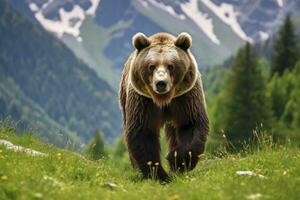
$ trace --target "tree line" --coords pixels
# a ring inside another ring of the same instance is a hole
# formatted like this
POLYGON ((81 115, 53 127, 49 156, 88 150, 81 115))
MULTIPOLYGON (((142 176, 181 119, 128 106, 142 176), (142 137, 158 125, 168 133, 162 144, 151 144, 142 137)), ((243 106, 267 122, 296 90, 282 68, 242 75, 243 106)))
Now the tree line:
POLYGON ((287 140, 300 141, 300 78, 300 59, 299 42, 290 16, 286 16, 283 24, 275 37, 271 50, 271 60, 269 68, 262 56, 257 54, 253 45, 247 42, 238 52, 233 60, 233 64, 229 69, 228 75, 223 88, 216 98, 215 104, 211 107, 213 111, 211 112, 212 124, 212 145, 211 149, 214 150, 220 143, 225 142, 230 150, 239 151, 247 145, 256 143, 262 133, 269 134, 276 142, 283 142, 287 140))

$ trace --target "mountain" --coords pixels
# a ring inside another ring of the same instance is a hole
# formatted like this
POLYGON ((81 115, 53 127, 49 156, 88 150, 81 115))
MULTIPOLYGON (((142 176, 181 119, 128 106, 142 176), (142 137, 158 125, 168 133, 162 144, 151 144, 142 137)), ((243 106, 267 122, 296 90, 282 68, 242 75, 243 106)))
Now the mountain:
POLYGON ((50 142, 60 145, 65 145, 66 140, 72 139, 77 142, 86 143, 93 136, 96 129, 100 129, 104 134, 107 140, 111 142, 115 137, 121 133, 121 120, 116 93, 105 81, 98 77, 96 73, 74 55, 72 51, 54 36, 46 31, 38 23, 33 23, 13 9, 6 1, 0 1, 0 117, 3 118, 10 115, 16 121, 21 121, 21 127, 33 126, 41 130, 42 136, 50 142))
POLYGON ((287 13, 299 16, 300 2, 296 0, 245 0, 241 1, 235 0, 113 0, 27 0, 23 1, 11 0, 10 3, 33 21, 40 23, 45 29, 53 33, 65 43, 72 51, 92 68, 102 78, 117 90, 121 70, 128 55, 132 50, 131 39, 136 32, 143 32, 147 35, 163 31, 176 34, 185 30, 193 36, 193 50, 201 68, 221 63, 230 56, 246 41, 258 41, 267 39, 277 31, 278 27, 287 13))

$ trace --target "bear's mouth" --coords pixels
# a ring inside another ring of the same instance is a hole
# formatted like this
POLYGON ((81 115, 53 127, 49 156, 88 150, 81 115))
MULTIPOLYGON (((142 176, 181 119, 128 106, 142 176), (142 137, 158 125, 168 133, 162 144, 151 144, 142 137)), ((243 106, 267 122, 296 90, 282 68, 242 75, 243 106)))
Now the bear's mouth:
POLYGON ((174 96, 175 91, 174 89, 170 89, 170 90, 163 93, 159 93, 155 91, 151 90, 150 89, 151 93, 152 99, 155 104, 160 107, 162 107, 168 105, 171 101, 174 96))

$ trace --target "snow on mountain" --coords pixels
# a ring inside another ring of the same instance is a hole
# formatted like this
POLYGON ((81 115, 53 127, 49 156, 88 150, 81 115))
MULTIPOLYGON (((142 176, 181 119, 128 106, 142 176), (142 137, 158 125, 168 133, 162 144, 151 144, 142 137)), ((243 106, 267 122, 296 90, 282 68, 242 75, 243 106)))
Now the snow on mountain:
POLYGON ((262 41, 264 41, 268 39, 269 38, 269 34, 265 32, 261 31, 259 31, 260 39, 262 41))
POLYGON ((98 6, 100 2, 100 0, 91 0, 91 4, 92 4, 88 10, 86 10, 86 14, 89 15, 94 16, 97 8, 98 8, 98 6))
POLYGON ((35 14, 36 19, 40 22, 43 27, 47 30, 55 33, 60 37, 65 33, 72 35, 77 38, 78 41, 81 41, 80 33, 79 29, 83 21, 84 17, 85 17, 84 12, 79 6, 75 5, 73 9, 69 12, 67 12, 63 9, 59 9, 59 12, 61 20, 59 21, 55 21, 47 19, 42 13, 42 9, 38 10, 35 14), (70 22, 73 18, 74 19, 78 21, 72 25, 71 26, 70 22))
POLYGON ((185 16, 181 14, 177 14, 173 8, 174 7, 172 7, 168 5, 163 4, 165 3, 158 2, 155 0, 139 0, 140 2, 143 6, 148 7, 150 3, 151 4, 157 8, 161 9, 176 18, 182 20, 186 19, 186 17, 185 16))
POLYGON ((39 10, 38 6, 34 3, 29 3, 29 7, 32 12, 38 12, 39 10))
POLYGON ((223 3, 219 6, 215 5, 214 3, 209 0, 201 0, 205 5, 221 19, 224 23, 229 25, 236 34, 242 39, 246 41, 252 41, 252 39, 245 34, 247 33, 244 32, 239 24, 237 19, 238 15, 235 11, 233 5, 227 3, 223 3))
POLYGON ((277 0, 278 6, 283 7, 283 0, 277 0))
POLYGON ((30 2, 29 5, 30 10, 33 12, 35 17, 45 29, 58 35, 58 37, 62 37, 65 33, 73 36, 80 42, 83 40, 80 36, 80 28, 83 22, 87 15, 94 16, 97 8, 101 0, 91 0, 88 9, 84 9, 84 8, 77 4, 73 4, 71 9, 67 9, 67 11, 65 7, 58 7, 58 15, 57 19, 50 19, 46 16, 44 12, 50 8, 57 5, 57 0, 56 2, 52 0, 48 0, 48 1, 40 6, 34 2, 30 2))
POLYGON ((203 31, 208 38, 212 40, 214 43, 219 45, 220 43, 219 39, 217 37, 214 32, 214 29, 212 21, 207 15, 207 14, 200 12, 198 8, 198 1, 196 0, 190 0, 189 2, 182 4, 181 3, 181 8, 184 13, 203 31))
POLYGON ((156 8, 160 9, 166 12, 176 18, 181 20, 185 20, 188 18, 194 22, 204 33, 214 44, 220 45, 220 40, 217 36, 214 29, 214 22, 212 18, 206 13, 199 10, 199 3, 203 4, 210 10, 221 20, 231 28, 242 40, 247 41, 252 41, 252 38, 247 35, 240 25, 238 21, 239 13, 235 11, 234 6, 228 3, 222 3, 219 5, 214 4, 211 0, 192 0, 182 1, 180 4, 180 8, 183 13, 177 13, 174 9, 175 3, 166 1, 150 0, 137 0, 145 7, 149 7, 149 3, 156 8))

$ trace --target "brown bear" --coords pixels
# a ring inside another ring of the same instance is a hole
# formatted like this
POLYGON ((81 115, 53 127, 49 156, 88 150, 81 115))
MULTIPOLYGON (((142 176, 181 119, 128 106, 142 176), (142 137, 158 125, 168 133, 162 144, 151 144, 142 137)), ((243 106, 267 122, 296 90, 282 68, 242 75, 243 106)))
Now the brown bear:
POLYGON ((123 122, 125 133, 125 137, 131 161, 134 167, 138 167, 141 171, 144 178, 148 178, 154 175, 152 169, 154 169, 156 178, 162 181, 170 181, 169 177, 161 165, 159 136, 160 134, 160 128, 164 126, 168 145, 168 152, 167 159, 172 171, 182 171, 194 169, 199 159, 199 155, 204 152, 206 142, 209 129, 209 124, 201 78, 196 61, 190 50, 192 43, 192 37, 187 33, 181 33, 176 37, 166 33, 158 33, 149 37, 146 36, 142 33, 137 33, 132 40, 133 45, 136 49, 129 57, 125 65, 122 76, 120 85, 119 98, 123 116, 123 122))

